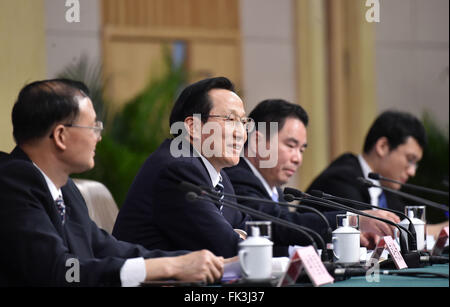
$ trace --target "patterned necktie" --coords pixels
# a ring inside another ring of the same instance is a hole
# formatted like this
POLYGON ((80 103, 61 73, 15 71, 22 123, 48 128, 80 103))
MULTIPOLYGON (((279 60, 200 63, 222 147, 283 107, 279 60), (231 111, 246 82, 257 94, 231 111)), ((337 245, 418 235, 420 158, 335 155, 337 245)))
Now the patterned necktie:
POLYGON ((224 191, 224 187, 222 183, 222 178, 220 178, 220 179, 216 186, 215 187, 216 192, 219 198, 220 206, 219 210, 220 210, 221 213, 223 208, 224 191))
POLYGON ((63 200, 62 196, 61 195, 55 200, 55 204, 57 208, 57 209, 62 221, 62 224, 66 223, 65 222, 65 217, 66 207, 63 200))
POLYGON ((379 197, 378 200, 378 207, 383 208, 387 208, 387 202, 386 197, 384 192, 382 192, 379 197))

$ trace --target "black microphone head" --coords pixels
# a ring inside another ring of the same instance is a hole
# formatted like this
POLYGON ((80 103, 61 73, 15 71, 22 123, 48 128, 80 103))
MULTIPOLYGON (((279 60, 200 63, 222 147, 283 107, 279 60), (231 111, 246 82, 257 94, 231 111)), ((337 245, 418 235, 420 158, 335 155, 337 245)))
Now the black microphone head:
POLYGON ((284 194, 283 196, 285 201, 290 202, 294 201, 295 199, 295 197, 291 194, 284 194))
POLYGON ((319 190, 312 190, 310 193, 310 195, 315 196, 313 197, 323 198, 324 196, 324 192, 323 192, 319 190))
POLYGON ((191 191, 192 192, 188 192, 185 197, 187 201, 191 202, 197 199, 198 197, 198 195, 196 193, 191 191))
POLYGON ((374 187, 374 184, 370 181, 362 177, 358 177, 357 180, 362 184, 367 187, 374 187))
POLYGON ((290 194, 295 197, 301 198, 305 197, 305 194, 301 191, 300 190, 288 187, 286 187, 283 192, 285 194, 290 194))
POLYGON ((368 178, 375 180, 380 180, 381 176, 377 173, 374 173, 372 172, 368 174, 368 178))

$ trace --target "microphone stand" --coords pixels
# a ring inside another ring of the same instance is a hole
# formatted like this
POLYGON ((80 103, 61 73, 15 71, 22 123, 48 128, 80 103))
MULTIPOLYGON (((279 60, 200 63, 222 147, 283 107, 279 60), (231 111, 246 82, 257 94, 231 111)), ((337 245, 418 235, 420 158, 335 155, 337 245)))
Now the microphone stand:
POLYGON ((408 228, 412 235, 412 237, 408 237, 409 241, 408 248, 413 251, 417 250, 417 244, 415 228, 411 220, 408 216, 403 213, 399 211, 387 208, 382 208, 375 206, 362 202, 350 199, 340 197, 325 193, 321 191, 316 190, 312 190, 311 195, 328 200, 335 200, 362 206, 362 207, 375 209, 392 212, 397 214, 408 220, 409 224, 408 228))
MULTIPOLYGON (((317 214, 323 220, 327 227, 327 234, 328 238, 327 239, 330 244, 331 242, 332 230, 328 220, 320 211, 315 208, 307 206, 296 204, 291 204, 282 202, 278 202, 270 200, 253 197, 245 196, 234 194, 227 193, 223 192, 224 196, 232 197, 238 200, 243 200, 256 201, 260 203, 266 204, 279 205, 285 207, 290 207, 298 209, 303 209, 317 214)), ((216 191, 208 187, 201 187, 211 193, 216 193, 216 191)))
MULTIPOLYGON (((404 241, 403 235, 399 237, 400 240, 401 252, 404 259, 407 264, 409 268, 415 268, 423 266, 423 263, 420 262, 421 253, 416 251, 412 252, 409 252, 404 241)), ((389 224, 397 227, 400 231, 403 230, 412 238, 412 235, 406 228, 402 226, 385 219, 374 217, 358 210, 352 208, 329 200, 325 202, 321 202, 323 206, 335 208, 340 207, 351 212, 361 215, 380 220, 389 224)), ((284 192, 286 193, 293 192, 302 197, 296 197, 289 194, 285 194, 285 199, 288 200, 288 198, 299 200, 304 200, 308 201, 308 198, 315 198, 308 194, 302 192, 298 190, 290 188, 285 188, 284 192), (287 195, 291 195, 287 197, 287 195)))
POLYGON ((293 229, 295 229, 304 235, 309 240, 317 253, 317 245, 315 241, 309 233, 310 233, 317 237, 319 241, 323 248, 322 257, 322 261, 328 261, 328 256, 326 252, 326 247, 325 243, 320 235, 314 231, 305 227, 289 222, 284 220, 259 211, 240 204, 223 199, 220 202, 220 198, 215 193, 211 193, 197 186, 187 182, 182 182, 179 187, 183 190, 189 191, 186 195, 186 199, 189 201, 193 201, 197 199, 211 201, 216 204, 223 205, 237 210, 258 218, 267 220, 279 225, 293 229), (207 198, 202 196, 207 196, 207 198))
POLYGON ((399 182, 399 181, 384 177, 377 173, 368 173, 368 178, 376 180, 386 181, 398 184, 406 188, 414 189, 420 191, 430 193, 437 195, 446 196, 447 198, 449 197, 449 193, 447 192, 434 189, 420 186, 412 184, 399 182))
POLYGON ((403 192, 392 189, 387 187, 375 185, 370 181, 364 178, 358 176, 357 180, 367 187, 376 187, 391 193, 396 194, 403 197, 423 204, 429 206, 439 209, 443 211, 448 211, 449 209, 447 206, 433 202, 423 198, 408 194, 408 193, 403 192))
MULTIPOLYGON (((398 228, 401 234, 402 229, 412 238, 412 235, 406 228, 393 222, 392 221, 370 215, 359 210, 328 200, 323 200, 319 198, 310 195, 302 192, 298 190, 290 188, 285 188, 284 193, 294 193, 300 197, 293 196, 292 194, 285 194, 285 198, 289 202, 288 198, 295 200, 298 200, 320 205, 323 206, 341 210, 343 209, 353 213, 371 218, 382 221, 388 224, 398 228), (290 195, 291 197, 287 197, 286 195, 290 195), (312 202, 314 199, 315 203, 312 202)), ((408 251, 406 243, 404 240, 403 236, 399 236, 402 254, 408 251)))

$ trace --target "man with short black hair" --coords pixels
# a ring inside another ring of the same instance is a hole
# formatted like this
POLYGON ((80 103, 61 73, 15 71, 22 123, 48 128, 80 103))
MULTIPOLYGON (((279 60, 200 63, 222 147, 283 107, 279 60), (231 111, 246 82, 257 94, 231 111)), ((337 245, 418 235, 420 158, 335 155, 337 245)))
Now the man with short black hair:
MULTIPOLYGON (((229 257, 237 255, 240 236, 234 229, 245 229, 245 222, 250 218, 236 210, 205 200, 197 200, 193 202, 186 201, 186 192, 179 188, 180 182, 184 181, 214 189, 222 196, 226 193, 234 193, 231 183, 222 169, 237 164, 241 150, 247 138, 247 129, 252 125, 252 121, 246 117, 243 102, 234 90, 234 86, 227 78, 218 77, 201 80, 186 87, 175 102, 170 118, 171 133, 176 137, 164 141, 156 151, 152 153, 143 165, 133 181, 115 224, 113 233, 117 238, 130 242, 138 243, 148 248, 158 248, 166 250, 176 250, 181 249, 196 250, 205 248, 220 256, 229 257)), ((234 200, 225 195, 225 200, 234 200)))
MULTIPOLYGON (((362 177, 372 181, 375 185, 380 185, 397 190, 401 188, 400 184, 387 181, 380 181, 368 178, 368 174, 373 172, 385 177, 404 183, 411 177, 415 176, 418 164, 422 158, 424 150, 427 144, 426 130, 418 118, 407 112, 388 110, 379 115, 371 126, 365 139, 362 154, 345 153, 333 161, 311 184, 307 191, 318 190, 337 196, 367 203, 375 206, 388 208, 403 212, 406 204, 401 198, 392 193, 384 192, 378 188, 366 188, 356 178, 362 177)), ((427 225, 427 233, 436 237, 443 226, 448 225, 448 221, 441 223, 427 225)), ((362 209, 357 205, 351 205, 357 209, 362 209)))
POLYGON ((221 277, 223 270, 223 258, 214 256, 211 252, 205 250, 194 253, 185 251, 167 252, 158 250, 148 251, 141 246, 119 241, 97 226, 89 217, 85 201, 69 175, 93 169, 96 144, 101 140, 102 123, 98 121, 85 84, 65 79, 55 79, 34 82, 24 87, 20 92, 12 111, 13 133, 17 145, 11 154, 0 154, 0 239, 2 246, 0 276, 0 286, 98 286, 102 285, 119 286, 135 286, 147 280, 174 279, 190 281, 195 280, 213 282, 221 277), (77 274, 71 275, 69 269, 78 270, 77 274))
MULTIPOLYGON (((389 193, 383 193, 381 189, 364 187, 356 178, 361 177, 367 178, 370 172, 377 173, 385 177, 406 183, 409 178, 415 175, 417 164, 421 159, 427 142, 426 133, 422 123, 415 117, 409 113, 396 111, 385 111, 377 117, 369 130, 364 143, 362 154, 356 155, 347 152, 336 159, 313 181, 307 191, 318 190, 334 195, 368 203, 377 206, 403 211, 404 205, 396 195, 389 193)), ((386 181, 378 181, 370 179, 376 184, 398 190, 402 187, 398 184, 386 181)), ((362 209, 356 205, 356 209, 362 209)))
MULTIPOLYGON (((303 161, 303 154, 307 147, 307 133, 306 129, 309 120, 306 111, 300 106, 281 99, 269 99, 261 102, 251 111, 250 115, 256 123, 256 131, 250 135, 244 151, 244 155, 237 166, 225 169, 237 194, 245 196, 249 196, 277 201, 284 201, 281 188, 297 171, 303 161)), ((242 201, 242 203, 255 209, 306 227, 314 230, 323 236, 325 240, 330 239, 325 223, 317 214, 306 211, 303 213, 291 212, 285 207, 264 204, 256 201, 242 201)), ((273 239, 286 247, 275 246, 274 255, 287 255, 287 245, 294 245, 298 244, 295 240, 294 231, 274 225, 273 239)), ((377 220, 360 217, 361 230, 365 232, 373 232, 377 234, 393 234, 392 228, 377 220)), ((331 228, 336 229, 336 214, 345 212, 332 211, 324 214, 331 228)), ((375 215, 399 222, 398 217, 388 212, 380 212, 375 215)), ((369 243, 363 235, 360 242, 365 246, 369 243)))

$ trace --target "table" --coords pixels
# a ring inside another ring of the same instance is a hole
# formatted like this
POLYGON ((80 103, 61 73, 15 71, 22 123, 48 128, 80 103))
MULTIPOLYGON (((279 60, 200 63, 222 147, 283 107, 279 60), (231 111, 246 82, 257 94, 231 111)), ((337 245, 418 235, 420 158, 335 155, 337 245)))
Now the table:
MULTIPOLYGON (((323 287, 449 287, 449 278, 428 278, 407 276, 383 275, 379 274, 379 282, 368 282, 365 276, 352 277, 347 280, 335 282, 335 283, 322 286, 323 287)), ((449 264, 434 264, 436 265, 429 266, 422 268, 406 269, 400 271, 408 272, 427 272, 449 274, 449 264)), ((395 270, 391 270, 389 271, 400 272, 395 270)))

